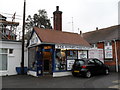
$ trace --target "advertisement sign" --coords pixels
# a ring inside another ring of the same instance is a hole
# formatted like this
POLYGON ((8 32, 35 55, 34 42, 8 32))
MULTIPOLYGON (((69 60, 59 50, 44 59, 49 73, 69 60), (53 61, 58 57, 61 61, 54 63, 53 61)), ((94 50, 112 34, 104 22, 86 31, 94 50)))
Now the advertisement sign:
POLYGON ((72 70, 72 67, 75 61, 76 60, 67 60, 67 70, 72 70))
POLYGON ((98 58, 98 53, 97 55, 98 49, 92 49, 90 50, 89 51, 89 56, 88 54, 89 58, 98 58))
POLYGON ((87 51, 78 51, 78 59, 87 58, 87 51))
POLYGON ((103 55, 103 49, 98 49, 98 54, 99 60, 103 61, 104 63, 103 58, 104 60, 103 55))
POLYGON ((83 50, 88 50, 90 47, 81 46, 75 45, 62 44, 56 44, 55 47, 57 49, 70 49, 83 50))
POLYGON ((103 49, 96 49, 92 48, 94 49, 90 49, 88 54, 89 58, 96 58, 102 61, 103 62, 104 62, 103 57, 104 59, 103 54, 103 49))
POLYGON ((112 46, 105 46, 105 58, 113 58, 112 51, 112 46))

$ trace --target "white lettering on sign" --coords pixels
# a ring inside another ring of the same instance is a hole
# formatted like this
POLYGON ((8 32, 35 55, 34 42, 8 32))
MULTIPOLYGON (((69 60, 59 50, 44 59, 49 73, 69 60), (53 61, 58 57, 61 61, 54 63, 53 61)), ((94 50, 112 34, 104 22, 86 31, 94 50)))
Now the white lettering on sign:
POLYGON ((81 46, 73 45, 61 44, 56 44, 55 47, 57 49, 70 49, 83 50, 88 50, 89 48, 90 47, 81 46))

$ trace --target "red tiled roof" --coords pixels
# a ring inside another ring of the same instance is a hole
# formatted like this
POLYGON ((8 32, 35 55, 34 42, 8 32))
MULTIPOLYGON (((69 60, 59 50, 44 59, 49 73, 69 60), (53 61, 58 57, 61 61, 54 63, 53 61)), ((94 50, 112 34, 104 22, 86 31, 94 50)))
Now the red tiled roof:
POLYGON ((83 34, 84 39, 88 41, 90 43, 95 43, 101 41, 106 41, 116 39, 118 39, 119 35, 118 33, 120 30, 120 26, 118 25, 114 26, 112 26, 110 27, 97 30, 91 31, 92 32, 87 32, 83 34))
POLYGON ((88 42, 82 38, 79 34, 75 33, 64 32, 55 30, 46 29, 34 27, 34 30, 38 36, 41 40, 43 42, 48 43, 63 44, 65 44, 78 45, 83 46, 90 46, 88 42))

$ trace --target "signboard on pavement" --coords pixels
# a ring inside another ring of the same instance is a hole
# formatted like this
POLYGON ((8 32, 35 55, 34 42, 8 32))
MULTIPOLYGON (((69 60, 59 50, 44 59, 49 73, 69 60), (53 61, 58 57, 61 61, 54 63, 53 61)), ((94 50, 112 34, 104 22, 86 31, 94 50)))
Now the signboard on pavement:
POLYGON ((75 61, 76 60, 67 60, 67 70, 72 70, 72 67, 75 61))

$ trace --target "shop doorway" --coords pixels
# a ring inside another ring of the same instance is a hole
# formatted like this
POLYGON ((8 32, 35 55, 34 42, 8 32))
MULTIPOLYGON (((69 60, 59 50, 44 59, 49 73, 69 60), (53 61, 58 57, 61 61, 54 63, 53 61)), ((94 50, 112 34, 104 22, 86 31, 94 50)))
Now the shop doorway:
POLYGON ((48 51, 44 51, 43 54, 43 75, 51 75, 52 73, 52 52, 48 51))

